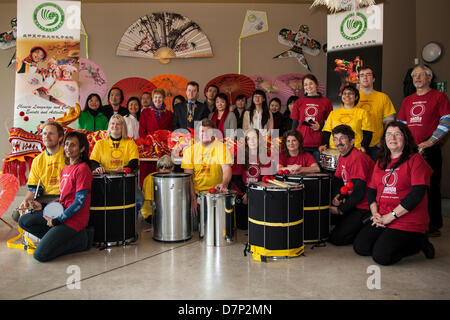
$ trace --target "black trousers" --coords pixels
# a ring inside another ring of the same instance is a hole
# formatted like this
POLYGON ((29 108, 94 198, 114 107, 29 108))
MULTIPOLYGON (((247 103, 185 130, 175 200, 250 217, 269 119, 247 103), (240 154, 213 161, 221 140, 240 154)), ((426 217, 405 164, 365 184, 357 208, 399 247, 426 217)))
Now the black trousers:
POLYGON ((430 166, 433 170, 430 182, 430 187, 428 190, 428 210, 430 218, 429 229, 438 229, 442 228, 443 224, 441 201, 441 187, 442 165, 442 154, 440 145, 435 145, 425 149, 424 152, 424 157, 426 161, 430 166))
POLYGON ((46 262, 63 255, 84 251, 88 249, 88 236, 85 228, 79 232, 78 232, 64 224, 61 224, 50 228, 42 215, 42 211, 35 211, 21 216, 18 223, 21 228, 41 239, 36 248, 33 257, 40 262, 46 262))
POLYGON ((421 248, 421 241, 424 236, 423 234, 416 232, 410 232, 387 228, 376 227, 368 224, 359 232, 354 242, 353 246, 356 253, 362 256, 371 256, 375 262, 381 265, 391 265, 397 263, 403 258, 420 252, 421 248))
POLYGON ((338 220, 335 227, 331 233, 328 241, 336 246, 340 246, 352 244, 357 235, 364 225, 362 220, 367 217, 371 213, 367 210, 355 209, 347 213, 342 216, 336 216, 336 220, 338 220))

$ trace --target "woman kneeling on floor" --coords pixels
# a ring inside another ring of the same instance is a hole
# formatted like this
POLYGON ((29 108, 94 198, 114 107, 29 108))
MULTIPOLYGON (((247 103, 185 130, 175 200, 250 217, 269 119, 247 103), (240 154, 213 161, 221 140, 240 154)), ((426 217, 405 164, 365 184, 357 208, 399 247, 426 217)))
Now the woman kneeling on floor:
POLYGON ((375 165, 371 180, 368 186, 368 201, 372 216, 372 223, 365 226, 359 233, 354 242, 354 251, 360 255, 372 256, 375 262, 382 265, 390 265, 396 263, 405 257, 423 251, 426 257, 431 260, 434 256, 434 248, 425 234, 429 223, 429 215, 427 209, 427 187, 429 187, 432 170, 418 152, 418 148, 410 131, 406 125, 397 121, 388 124, 385 129, 381 141, 382 146, 378 160, 375 165))
POLYGON ((93 177, 89 165, 89 144, 87 138, 83 133, 77 132, 69 132, 64 139, 64 158, 67 166, 62 170, 59 191, 60 189, 60 198, 58 201, 64 208, 63 212, 55 218, 50 218, 43 215, 42 204, 36 201, 32 202, 33 213, 21 216, 19 220, 19 227, 41 239, 36 248, 34 254, 34 258, 41 262, 49 261, 59 256, 82 251, 89 249, 93 238, 93 234, 88 234, 86 227, 88 225, 91 194, 91 185, 93 177))

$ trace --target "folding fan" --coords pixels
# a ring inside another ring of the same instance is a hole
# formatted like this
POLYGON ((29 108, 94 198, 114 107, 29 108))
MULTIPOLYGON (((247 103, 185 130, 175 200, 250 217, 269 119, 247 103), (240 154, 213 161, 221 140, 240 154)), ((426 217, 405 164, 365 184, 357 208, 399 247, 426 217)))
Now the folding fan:
POLYGON ((135 77, 128 77, 130 78, 125 78, 121 80, 114 84, 111 88, 116 87, 120 88, 124 94, 124 99, 121 105, 125 107, 127 102, 130 97, 136 97, 140 99, 143 93, 150 91, 156 88, 150 81, 143 78, 135 77))
MULTIPOLYGON (((290 87, 292 91, 292 95, 297 95, 295 96, 301 97, 304 95, 303 84, 303 80, 304 74, 292 73, 288 73, 290 74, 284 74, 277 77, 276 78, 276 79, 281 81, 290 87)), ((318 81, 318 86, 317 91, 321 93, 323 95, 325 95, 325 88, 324 84, 320 81, 318 81)))
POLYGON ((161 63, 168 63, 173 58, 212 57, 212 51, 210 42, 198 24, 180 14, 169 12, 160 12, 145 15, 141 17, 129 27, 122 37, 115 53, 120 56, 127 56, 159 59, 161 63))

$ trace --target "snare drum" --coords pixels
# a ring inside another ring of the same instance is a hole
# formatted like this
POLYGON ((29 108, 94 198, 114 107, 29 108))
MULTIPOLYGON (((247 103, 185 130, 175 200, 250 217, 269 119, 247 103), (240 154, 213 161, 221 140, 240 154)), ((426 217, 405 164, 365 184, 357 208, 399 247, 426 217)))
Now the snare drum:
POLYGON ((321 243, 328 239, 330 232, 330 215, 329 208, 331 201, 331 176, 327 173, 307 173, 300 175, 292 175, 286 176, 276 175, 275 179, 291 184, 296 184, 303 183, 304 189, 304 243, 321 243))
POLYGON ((250 249, 255 260, 259 260, 267 258, 285 258, 301 256, 304 252, 303 237, 303 187, 301 184, 287 188, 278 186, 269 183, 260 182, 249 185, 248 194, 248 200, 249 226, 248 233, 250 249))
POLYGON ((236 191, 230 190, 227 192, 220 192, 216 193, 202 192, 198 193, 200 208, 200 237, 205 236, 207 246, 222 246, 230 244, 234 242, 235 235, 234 224, 234 208, 236 195, 236 191))
POLYGON ((338 159, 340 154, 336 149, 328 149, 321 152, 320 157, 321 166, 326 170, 335 171, 337 168, 338 163, 338 159))
POLYGON ((121 242, 125 244, 130 240, 135 242, 137 238, 136 229, 136 204, 135 200, 137 176, 133 174, 127 174, 125 175, 108 175, 94 176, 92 184, 90 215, 89 225, 94 226, 94 243, 107 245, 111 242, 121 242))

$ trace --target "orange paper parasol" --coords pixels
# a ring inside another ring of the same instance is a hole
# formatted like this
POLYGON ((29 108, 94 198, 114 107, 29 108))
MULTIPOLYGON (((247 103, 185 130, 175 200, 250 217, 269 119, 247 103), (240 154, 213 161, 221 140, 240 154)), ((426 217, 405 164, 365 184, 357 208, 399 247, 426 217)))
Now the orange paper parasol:
POLYGON ((14 200, 17 193, 19 189, 19 182, 17 178, 12 174, 0 174, 0 217, 6 212, 14 200))
POLYGON ((143 78, 135 77, 131 77, 125 78, 116 83, 111 87, 118 87, 123 91, 124 95, 124 100, 121 105, 126 108, 126 104, 129 98, 134 96, 140 99, 143 93, 146 92, 151 91, 156 88, 150 81, 143 78))
POLYGON ((167 109, 173 112, 172 103, 174 97, 178 95, 182 95, 186 100, 186 88, 189 81, 185 78, 179 75, 175 75, 165 74, 167 75, 162 75, 155 77, 150 80, 157 88, 164 89, 166 96, 165 100, 166 108, 167 109))
POLYGON ((218 87, 220 92, 227 94, 229 98, 229 102, 231 105, 235 104, 236 97, 241 94, 245 95, 249 99, 253 93, 255 89, 255 85, 252 79, 244 75, 238 74, 224 74, 213 79, 209 81, 205 88, 204 93, 206 97, 206 90, 209 86, 213 84, 218 87))

